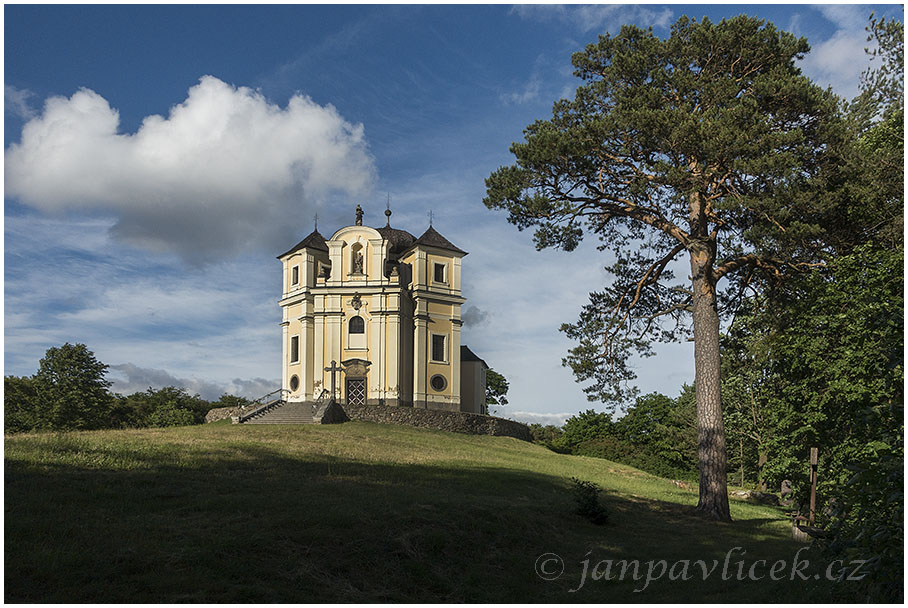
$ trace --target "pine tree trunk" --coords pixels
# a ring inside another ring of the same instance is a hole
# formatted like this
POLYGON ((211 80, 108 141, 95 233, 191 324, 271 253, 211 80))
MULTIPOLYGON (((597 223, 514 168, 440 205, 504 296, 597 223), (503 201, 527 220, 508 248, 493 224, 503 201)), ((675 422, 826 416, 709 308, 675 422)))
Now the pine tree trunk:
POLYGON ((707 517, 721 521, 731 521, 727 491, 726 452, 721 400, 719 334, 719 324, 715 288, 712 277, 709 248, 705 246, 690 249, 693 286, 693 323, 695 354, 695 381, 698 427, 699 485, 699 502, 696 510, 707 517))

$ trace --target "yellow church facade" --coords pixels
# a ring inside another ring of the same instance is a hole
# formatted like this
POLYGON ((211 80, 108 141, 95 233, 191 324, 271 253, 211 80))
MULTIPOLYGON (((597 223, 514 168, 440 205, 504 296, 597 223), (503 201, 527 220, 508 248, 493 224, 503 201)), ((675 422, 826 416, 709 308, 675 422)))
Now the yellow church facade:
POLYGON ((327 240, 316 230, 281 256, 283 279, 282 300, 282 386, 286 402, 319 402, 333 397, 341 404, 399 406, 484 413, 484 362, 479 382, 475 378, 478 358, 461 345, 461 307, 465 300, 461 292, 461 260, 468 253, 456 247, 431 226, 418 238, 406 231, 390 227, 390 209, 384 227, 372 228, 362 224, 363 209, 357 206, 355 224, 339 229, 327 240), (468 394, 462 394, 462 375, 467 372, 468 394), (462 350, 468 353, 466 370, 461 368, 462 350))

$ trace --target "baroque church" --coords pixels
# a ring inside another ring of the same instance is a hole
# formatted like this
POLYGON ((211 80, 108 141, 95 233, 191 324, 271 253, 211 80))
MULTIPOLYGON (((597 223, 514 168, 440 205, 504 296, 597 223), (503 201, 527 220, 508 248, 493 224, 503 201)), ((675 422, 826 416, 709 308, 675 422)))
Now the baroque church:
POLYGON ((377 229, 363 225, 363 210, 357 204, 354 224, 339 229, 327 240, 316 230, 279 257, 283 268, 282 311, 282 387, 287 402, 316 402, 333 398, 341 404, 401 406, 485 414, 486 364, 461 343, 461 307, 465 300, 461 292, 462 260, 467 254, 430 226, 420 237, 390 226, 391 209, 385 211, 386 225, 377 229))

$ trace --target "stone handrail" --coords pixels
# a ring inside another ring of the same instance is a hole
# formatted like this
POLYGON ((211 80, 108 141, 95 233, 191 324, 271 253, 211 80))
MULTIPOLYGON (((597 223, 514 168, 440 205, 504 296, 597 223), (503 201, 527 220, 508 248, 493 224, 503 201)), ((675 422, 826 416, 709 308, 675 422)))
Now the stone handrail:
POLYGON ((242 423, 256 415, 261 413, 283 402, 284 393, 289 393, 290 391, 286 389, 277 389, 255 400, 248 405, 240 408, 240 415, 231 417, 234 423, 242 423), (245 412, 247 407, 255 407, 250 412, 245 412), (276 395, 276 398, 266 401, 266 400, 276 395))

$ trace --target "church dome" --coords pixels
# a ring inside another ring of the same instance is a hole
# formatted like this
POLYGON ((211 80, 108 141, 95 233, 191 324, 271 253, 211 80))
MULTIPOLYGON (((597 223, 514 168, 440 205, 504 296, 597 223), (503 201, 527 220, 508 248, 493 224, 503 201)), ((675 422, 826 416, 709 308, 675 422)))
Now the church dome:
POLYGON ((390 253, 395 256, 406 250, 412 245, 416 238, 406 230, 396 229, 389 226, 374 229, 386 240, 390 242, 390 253))

